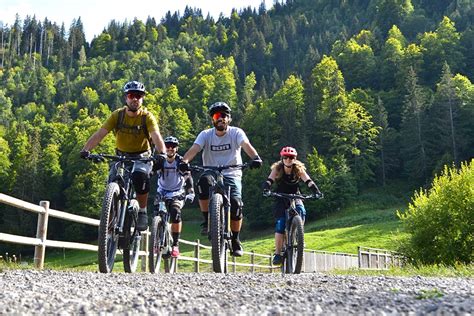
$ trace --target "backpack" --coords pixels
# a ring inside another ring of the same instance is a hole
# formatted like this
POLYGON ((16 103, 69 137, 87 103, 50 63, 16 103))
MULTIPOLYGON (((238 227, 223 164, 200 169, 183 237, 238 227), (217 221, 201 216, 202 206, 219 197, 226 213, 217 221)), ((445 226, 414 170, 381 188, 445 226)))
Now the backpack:
POLYGON ((146 124, 146 120, 148 113, 146 110, 143 110, 142 119, 142 124, 137 126, 131 126, 124 123, 124 120, 126 107, 123 107, 118 113, 118 117, 117 124, 115 128, 116 132, 120 130, 125 129, 131 130, 133 134, 139 134, 142 129, 145 136, 145 137, 149 143, 150 147, 153 148, 152 143, 152 141, 147 128, 146 124))
MULTIPOLYGON (((159 166, 155 164, 154 167, 154 171, 160 171, 160 176, 163 175, 164 171, 164 165, 160 166, 159 166)), ((178 166, 181 161, 183 157, 181 155, 177 154, 176 155, 175 159, 177 168, 178 166)))

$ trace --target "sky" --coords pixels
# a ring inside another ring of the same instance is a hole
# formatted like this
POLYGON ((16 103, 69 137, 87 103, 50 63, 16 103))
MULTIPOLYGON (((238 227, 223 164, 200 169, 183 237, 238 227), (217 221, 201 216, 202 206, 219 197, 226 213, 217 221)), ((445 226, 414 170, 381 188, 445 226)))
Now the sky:
POLYGON ((131 22, 135 17, 145 22, 148 16, 154 17, 158 23, 168 10, 172 12, 179 11, 182 16, 186 6, 202 9, 203 16, 206 17, 208 13, 217 20, 221 12, 226 16, 230 15, 232 8, 240 10, 249 6, 257 8, 264 1, 267 9, 272 7, 274 0, 81 0, 0 0, 0 24, 11 26, 14 22, 17 12, 22 21, 27 16, 35 16, 37 20, 43 21, 46 16, 49 21, 55 22, 60 26, 64 22, 67 31, 73 20, 81 17, 87 42, 89 42, 103 30, 113 19, 119 22, 127 21, 131 22))

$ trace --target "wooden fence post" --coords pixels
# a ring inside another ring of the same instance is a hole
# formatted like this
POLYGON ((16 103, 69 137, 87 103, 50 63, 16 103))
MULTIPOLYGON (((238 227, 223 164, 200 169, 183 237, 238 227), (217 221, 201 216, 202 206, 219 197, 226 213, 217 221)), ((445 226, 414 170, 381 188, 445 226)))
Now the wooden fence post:
POLYGON ((200 240, 198 239, 196 239, 196 243, 194 251, 194 255, 197 260, 195 261, 194 266, 194 272, 199 273, 200 271, 199 267, 200 253, 200 240))
POLYGON ((270 273, 273 273, 273 262, 272 253, 270 253, 269 263, 270 269, 270 273))
POLYGON ((362 267, 362 261, 361 248, 362 247, 358 246, 358 268, 361 269, 362 267))
POLYGON ((140 248, 144 248, 145 254, 146 255, 142 256, 141 264, 141 268, 142 272, 146 272, 148 270, 149 256, 148 250, 149 240, 150 233, 149 235, 149 229, 146 230, 146 231, 142 233, 142 237, 141 242, 140 248))
POLYGON ((233 266, 233 271, 232 269, 233 273, 236 273, 236 257, 234 256, 232 256, 233 266))
POLYGON ((254 273, 255 271, 255 253, 253 249, 251 252, 251 272, 254 273))
POLYGON ((47 236, 48 217, 49 209, 49 201, 41 201, 40 206, 44 208, 45 212, 38 214, 38 218, 36 238, 41 239, 41 245, 35 246, 34 261, 35 267, 39 269, 43 269, 44 265, 45 249, 46 248, 45 243, 47 236))

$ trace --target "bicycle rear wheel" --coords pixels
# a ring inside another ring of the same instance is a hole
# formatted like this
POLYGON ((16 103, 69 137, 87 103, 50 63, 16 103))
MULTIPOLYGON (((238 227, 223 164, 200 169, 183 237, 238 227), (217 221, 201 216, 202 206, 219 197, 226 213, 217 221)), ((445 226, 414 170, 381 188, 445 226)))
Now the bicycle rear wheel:
POLYGON ((209 206, 210 224, 211 244, 212 248, 211 251, 213 264, 213 271, 218 273, 222 273, 226 272, 226 252, 225 241, 223 237, 224 226, 223 201, 222 195, 218 193, 214 193, 210 200, 209 206))
POLYGON ((99 271, 102 273, 110 273, 113 269, 118 243, 118 232, 116 232, 115 228, 118 221, 120 206, 121 202, 119 197, 120 193, 120 189, 118 183, 111 182, 107 186, 103 202, 101 213, 98 237, 98 255, 99 271))
POLYGON ((297 215, 292 218, 288 239, 286 262, 286 273, 297 274, 301 273, 302 265, 303 261, 304 245, 304 231, 301 216, 297 215))
POLYGON ((151 233, 149 247, 149 269, 151 273, 156 273, 160 271, 160 269, 163 253, 163 244, 164 240, 163 239, 165 235, 165 226, 163 223, 161 216, 154 216, 152 222, 151 229, 151 233))
POLYGON ((131 273, 136 271, 139 259, 140 244, 141 238, 141 234, 136 228, 136 223, 139 206, 137 201, 133 199, 130 202, 129 209, 126 215, 124 225, 124 237, 123 260, 124 268, 125 272, 131 273))

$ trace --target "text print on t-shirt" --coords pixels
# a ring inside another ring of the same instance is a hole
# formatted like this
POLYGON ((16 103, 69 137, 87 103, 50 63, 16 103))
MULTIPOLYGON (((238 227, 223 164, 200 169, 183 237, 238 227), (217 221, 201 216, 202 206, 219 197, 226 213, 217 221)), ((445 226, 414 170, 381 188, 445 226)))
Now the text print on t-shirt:
POLYGON ((211 145, 210 147, 211 151, 223 151, 230 150, 231 148, 231 144, 224 144, 220 145, 211 145))

